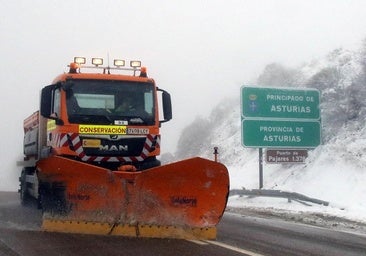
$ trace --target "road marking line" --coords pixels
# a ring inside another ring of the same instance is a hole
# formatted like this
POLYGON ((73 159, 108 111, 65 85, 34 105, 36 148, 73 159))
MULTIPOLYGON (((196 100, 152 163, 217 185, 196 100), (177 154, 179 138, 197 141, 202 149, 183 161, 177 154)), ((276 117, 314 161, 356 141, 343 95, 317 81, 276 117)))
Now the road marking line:
POLYGON ((261 254, 259 254, 254 252, 239 248, 226 244, 219 242, 215 241, 211 241, 207 240, 205 242, 221 247, 237 252, 244 254, 246 254, 250 256, 265 256, 261 254))
POLYGON ((207 245, 209 244, 205 241, 201 240, 194 240, 186 239, 187 241, 200 245, 207 245))

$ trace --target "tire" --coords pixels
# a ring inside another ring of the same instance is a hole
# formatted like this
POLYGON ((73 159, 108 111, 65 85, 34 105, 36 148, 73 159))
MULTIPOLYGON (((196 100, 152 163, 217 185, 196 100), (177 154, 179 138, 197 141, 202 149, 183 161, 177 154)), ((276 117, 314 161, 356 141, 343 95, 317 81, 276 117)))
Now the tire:
POLYGON ((46 205, 47 205, 46 191, 47 191, 46 185, 42 183, 40 183, 39 186, 38 191, 37 208, 42 210, 43 213, 47 207, 46 205))
POLYGON ((20 183, 20 188, 19 190, 21 206, 22 205, 24 206, 29 204, 31 197, 27 191, 28 185, 26 181, 26 175, 30 173, 31 169, 31 168, 24 167, 22 171, 19 179, 20 183))

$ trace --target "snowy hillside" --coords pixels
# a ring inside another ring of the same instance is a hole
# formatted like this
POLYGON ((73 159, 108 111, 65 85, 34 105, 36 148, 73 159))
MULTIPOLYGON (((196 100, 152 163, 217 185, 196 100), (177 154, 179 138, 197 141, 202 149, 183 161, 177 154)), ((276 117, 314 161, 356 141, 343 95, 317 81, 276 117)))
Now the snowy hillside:
MULTIPOLYGON (((286 68, 276 63, 267 66, 257 80, 257 85, 318 88, 321 92, 321 108, 323 145, 311 150, 305 164, 264 164, 264 188, 296 192, 320 199, 329 201, 331 206, 305 207, 299 207, 295 203, 289 204, 286 200, 238 198, 234 197, 229 200, 229 205, 240 206, 285 209, 289 211, 318 211, 334 215, 366 221, 366 130, 365 126, 366 108, 366 40, 364 49, 357 52, 340 49, 333 51, 323 58, 295 69, 286 68)), ((219 158, 229 169, 231 181, 231 188, 257 189, 259 185, 258 162, 258 149, 243 148, 241 144, 241 131, 239 89, 238 87, 238 98, 224 100, 214 109, 209 117, 197 117, 195 121, 184 129, 179 141, 176 156, 183 158, 197 155, 213 159, 213 146, 219 146, 219 158)))

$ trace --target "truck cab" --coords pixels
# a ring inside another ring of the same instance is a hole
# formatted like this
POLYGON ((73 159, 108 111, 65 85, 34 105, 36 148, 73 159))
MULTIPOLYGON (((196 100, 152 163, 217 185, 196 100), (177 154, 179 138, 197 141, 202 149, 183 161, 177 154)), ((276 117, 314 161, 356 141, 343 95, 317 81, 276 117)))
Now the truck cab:
POLYGON ((69 72, 62 74, 55 78, 52 84, 43 88, 41 94, 41 102, 40 115, 46 119, 43 131, 45 140, 44 140, 41 154, 43 158, 52 155, 63 156, 115 170, 124 165, 133 165, 138 171, 161 165, 157 157, 160 153, 160 134, 159 129, 162 123, 172 119, 171 102, 169 93, 158 88, 152 78, 147 77, 146 68, 141 66, 141 61, 131 61, 129 69, 121 65, 124 61, 114 60, 114 67, 102 67, 103 60, 99 58, 92 58, 92 66, 85 66, 85 58, 76 57, 69 67, 69 72), (163 111, 160 118, 159 105, 160 97, 162 102, 161 107, 163 111), (120 74, 127 71, 133 74, 120 74))

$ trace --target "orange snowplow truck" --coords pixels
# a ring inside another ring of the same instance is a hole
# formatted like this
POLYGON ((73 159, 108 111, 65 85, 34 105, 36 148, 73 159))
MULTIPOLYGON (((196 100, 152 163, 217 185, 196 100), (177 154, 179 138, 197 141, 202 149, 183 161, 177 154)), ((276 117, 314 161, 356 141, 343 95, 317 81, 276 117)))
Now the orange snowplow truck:
POLYGON ((114 67, 103 67, 103 59, 93 57, 91 66, 85 65, 85 58, 76 57, 69 67, 69 71, 56 77, 51 85, 44 87, 41 92, 40 109, 24 121, 24 166, 20 178, 20 197, 23 205, 33 196, 43 210, 42 229, 46 231, 148 237, 156 237, 214 239, 216 235, 216 227, 225 210, 229 189, 229 179, 226 167, 218 162, 197 157, 161 166, 160 161, 156 158, 160 153, 160 125, 172 118, 171 101, 169 93, 156 87, 154 80, 148 77, 146 71, 139 61, 130 61, 130 67, 124 67, 125 60, 114 60, 114 67))

